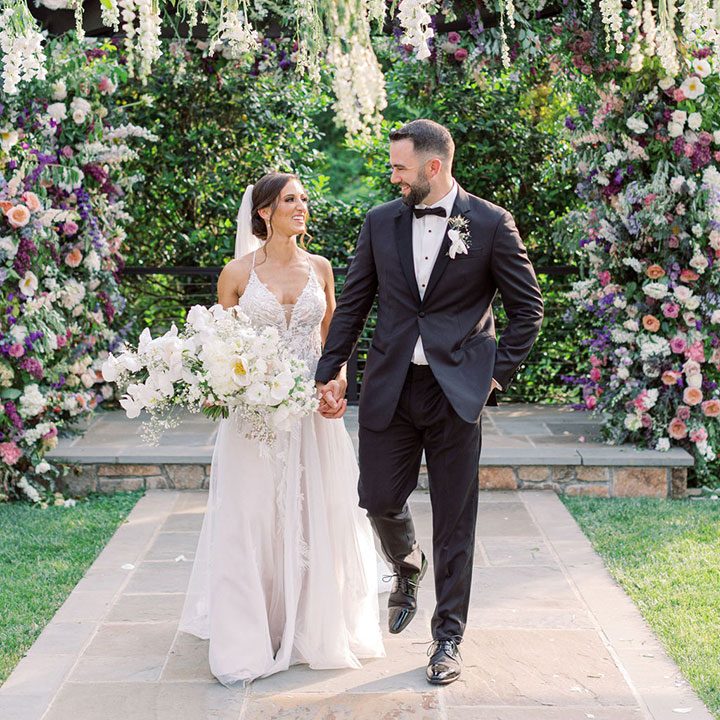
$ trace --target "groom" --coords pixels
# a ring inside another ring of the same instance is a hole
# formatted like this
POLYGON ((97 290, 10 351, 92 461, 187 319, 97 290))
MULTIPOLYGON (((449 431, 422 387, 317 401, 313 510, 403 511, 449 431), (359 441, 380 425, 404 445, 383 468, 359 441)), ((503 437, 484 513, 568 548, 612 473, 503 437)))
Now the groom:
POLYGON ((468 618, 478 494, 478 466, 481 443, 481 412, 493 388, 506 389, 540 331, 544 308, 536 278, 511 214, 463 190, 452 177, 454 142, 446 127, 422 118, 390 133, 391 182, 399 186, 402 198, 376 207, 367 214, 357 243, 356 252, 334 314, 316 374, 323 416, 336 418, 344 412, 344 381, 337 377, 350 356, 377 296, 377 322, 364 374, 359 413, 359 505, 365 509, 396 575, 389 601, 389 632, 400 633, 416 614, 418 586, 428 563, 416 540, 407 500, 417 484, 423 449, 426 457, 433 521, 433 557, 437 603, 432 620, 433 645, 426 678, 433 684, 446 684, 458 678, 461 668, 458 649, 468 618), (491 304, 498 289, 509 321, 497 343, 491 304))

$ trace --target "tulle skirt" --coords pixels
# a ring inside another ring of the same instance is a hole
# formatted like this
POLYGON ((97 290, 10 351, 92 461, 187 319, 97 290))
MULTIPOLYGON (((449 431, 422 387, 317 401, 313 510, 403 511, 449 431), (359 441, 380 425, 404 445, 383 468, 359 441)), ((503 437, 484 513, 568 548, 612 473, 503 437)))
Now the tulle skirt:
POLYGON ((357 486, 358 469, 352 444, 342 420, 327 420, 315 413, 298 421, 292 431, 281 433, 269 454, 240 433, 233 419, 221 421, 213 457, 209 497, 179 629, 208 640, 210 668, 219 681, 227 685, 269 675, 301 662, 317 669, 360 668, 359 659, 384 656, 378 613, 379 571, 371 527, 363 511, 358 507, 357 486))

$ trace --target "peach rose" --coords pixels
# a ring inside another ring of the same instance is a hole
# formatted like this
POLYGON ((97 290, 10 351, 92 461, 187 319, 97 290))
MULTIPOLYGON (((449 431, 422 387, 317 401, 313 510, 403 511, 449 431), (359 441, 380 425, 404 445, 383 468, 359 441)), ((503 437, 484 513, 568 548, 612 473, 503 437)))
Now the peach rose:
POLYGON ((7 201, 0 201, 0 209, 6 216, 8 212, 13 206, 12 202, 7 201))
POLYGON ((40 201, 36 194, 32 192, 27 192, 23 194, 22 198, 28 208, 32 213, 40 209, 41 205, 40 201))
POLYGON ((668 427, 668 433, 670 437, 676 440, 684 439, 687 435, 687 428, 684 422, 678 418, 674 418, 670 423, 668 427))
POLYGON ((653 264, 647 268, 646 273, 649 278, 654 280, 663 276, 666 274, 663 268, 657 264, 653 264))
POLYGON ((648 314, 643 317, 643 327, 650 332, 657 332, 660 327, 660 323, 658 319, 654 316, 648 314))
POLYGON ((676 371, 668 370, 663 373, 662 378, 662 382, 666 385, 672 385, 676 384, 679 377, 682 374, 676 371))
POLYGON ((18 228, 27 225, 30 217, 30 212, 26 206, 21 204, 19 204, 12 207, 7 213, 7 217, 9 222, 13 227, 18 228))
POLYGON ((701 390, 697 388, 693 387, 686 387, 683 394, 683 400, 687 405, 692 406, 697 405, 701 403, 703 399, 703 395, 701 390))
POLYGON ((720 401, 716 399, 709 399, 711 400, 704 401, 701 406, 703 412, 705 416, 710 417, 716 417, 720 415, 720 401))
POLYGON ((66 264, 71 267, 78 267, 82 260, 82 254, 79 249, 76 247, 66 256, 65 260, 66 264))

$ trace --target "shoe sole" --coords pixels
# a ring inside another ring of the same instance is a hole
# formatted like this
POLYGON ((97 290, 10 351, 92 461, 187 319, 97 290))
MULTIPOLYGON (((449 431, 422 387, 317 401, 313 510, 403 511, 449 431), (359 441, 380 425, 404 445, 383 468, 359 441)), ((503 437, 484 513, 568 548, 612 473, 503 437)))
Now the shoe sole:
POLYGON ((446 685, 454 682, 459 679, 460 675, 454 676, 456 677, 446 679, 438 680, 432 680, 426 676, 426 680, 431 684, 436 685, 446 685))

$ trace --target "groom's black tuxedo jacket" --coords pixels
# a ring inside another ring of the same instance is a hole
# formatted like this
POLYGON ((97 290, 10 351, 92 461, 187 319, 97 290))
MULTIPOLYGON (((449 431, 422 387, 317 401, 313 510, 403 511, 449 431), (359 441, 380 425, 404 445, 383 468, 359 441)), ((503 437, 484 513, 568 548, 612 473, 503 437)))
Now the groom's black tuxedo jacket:
POLYGON ((356 252, 337 305, 316 374, 318 383, 334 378, 353 352, 377 293, 377 323, 365 370, 360 403, 360 425, 379 432, 390 424, 405 380, 419 332, 430 368, 457 414, 468 423, 476 422, 488 397, 493 376, 505 390, 540 332, 544 307, 535 274, 511 214, 504 210, 459 188, 451 216, 467 217, 470 242, 469 253, 448 257, 450 242, 446 233, 422 301, 418 291, 413 262, 412 231, 412 210, 399 199, 373 208, 366 216, 356 247, 356 252), (492 300, 499 289, 508 320, 498 343, 495 336, 492 300))

